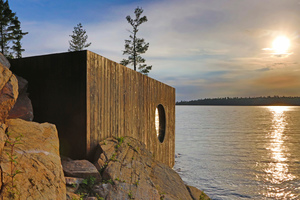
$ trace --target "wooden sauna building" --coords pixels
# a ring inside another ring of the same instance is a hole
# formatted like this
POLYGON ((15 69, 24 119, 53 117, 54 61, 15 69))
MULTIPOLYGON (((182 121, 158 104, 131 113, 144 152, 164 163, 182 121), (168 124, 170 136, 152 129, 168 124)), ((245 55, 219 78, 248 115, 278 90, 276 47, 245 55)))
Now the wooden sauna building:
POLYGON ((86 50, 82 51, 36 56, 10 60, 13 73, 28 80, 29 84, 28 89, 29 96, 32 102, 34 113, 34 122, 50 122, 57 126, 60 141, 61 153, 74 159, 91 159, 99 141, 109 137, 131 136, 144 142, 149 150, 153 153, 155 158, 170 166, 174 166, 175 142, 175 89, 169 86, 94 53, 86 50))

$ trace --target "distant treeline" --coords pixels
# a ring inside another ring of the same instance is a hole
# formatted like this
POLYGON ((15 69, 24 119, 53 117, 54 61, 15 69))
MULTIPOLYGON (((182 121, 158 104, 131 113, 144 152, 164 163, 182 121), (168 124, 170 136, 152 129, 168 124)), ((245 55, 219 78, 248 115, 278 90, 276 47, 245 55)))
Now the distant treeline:
POLYGON ((256 106, 277 105, 289 105, 300 106, 300 97, 294 97, 276 96, 270 97, 272 96, 269 96, 265 97, 249 97, 245 98, 237 97, 214 98, 209 98, 194 100, 188 101, 184 101, 176 102, 176 105, 235 105, 252 106, 256 106))

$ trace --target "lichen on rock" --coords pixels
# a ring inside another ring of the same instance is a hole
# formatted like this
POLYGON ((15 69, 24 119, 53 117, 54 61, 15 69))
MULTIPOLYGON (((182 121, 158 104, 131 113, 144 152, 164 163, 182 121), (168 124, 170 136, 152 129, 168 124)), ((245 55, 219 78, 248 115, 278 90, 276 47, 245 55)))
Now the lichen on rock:
POLYGON ((188 200, 193 199, 189 191, 180 177, 175 171, 168 166, 154 159, 150 151, 146 149, 145 144, 131 137, 125 137, 121 139, 109 138, 101 142, 96 156, 95 164, 100 172, 105 183, 95 186, 95 192, 106 199, 183 199, 188 200))
POLYGON ((186 186, 178 174, 168 166, 154 159, 151 153, 142 142, 131 137, 108 138, 100 143, 93 163, 86 160, 61 159, 59 152, 59 145, 58 134, 55 125, 47 123, 42 124, 30 122, 33 118, 32 105, 27 93, 27 81, 20 77, 16 78, 9 69, 9 63, 0 52, 0 199, 54 200, 75 199, 105 199, 109 200, 122 199, 172 200, 179 199, 192 200, 201 198, 209 199, 202 191, 190 186, 186 186), (14 119, 18 117, 23 119, 14 119))
POLYGON ((66 187, 59 154, 59 144, 57 131, 54 125, 47 123, 40 124, 33 122, 29 122, 19 119, 11 119, 7 121, 8 127, 7 132, 11 141, 18 137, 22 134, 20 141, 14 145, 13 154, 16 154, 15 162, 10 162, 10 157, 12 150, 11 145, 7 144, 5 146, 2 153, 0 166, 2 175, 2 187, 1 196, 8 199, 11 194, 12 187, 9 186, 12 184, 12 173, 19 171, 14 177, 14 192, 16 196, 16 199, 33 199, 31 200, 40 199, 66 199, 66 187))

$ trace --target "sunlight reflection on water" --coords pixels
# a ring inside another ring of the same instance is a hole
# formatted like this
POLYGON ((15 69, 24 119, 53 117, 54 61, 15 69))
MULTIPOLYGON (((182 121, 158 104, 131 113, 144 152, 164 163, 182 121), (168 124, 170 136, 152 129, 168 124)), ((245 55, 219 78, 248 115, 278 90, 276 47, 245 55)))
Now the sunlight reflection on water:
POLYGON ((266 149, 270 151, 270 155, 272 160, 267 166, 264 170, 265 173, 263 177, 266 183, 267 181, 273 185, 266 184, 267 189, 265 195, 266 197, 281 198, 294 198, 287 193, 281 188, 275 186, 280 184, 284 182, 291 181, 297 177, 290 173, 289 169, 288 158, 286 154, 286 147, 284 143, 284 131, 287 125, 285 112, 289 110, 289 107, 285 106, 269 106, 268 109, 272 112, 273 116, 272 126, 270 131, 267 135, 266 138, 270 140, 266 149))
POLYGON ((181 154, 176 159, 174 169, 178 169, 179 173, 187 184, 197 187, 205 192, 214 200, 246 200, 250 199, 257 200, 266 199, 264 200, 300 199, 300 107, 291 106, 287 107, 276 106, 276 107, 259 106, 255 107, 229 106, 176 106, 176 153, 181 154))

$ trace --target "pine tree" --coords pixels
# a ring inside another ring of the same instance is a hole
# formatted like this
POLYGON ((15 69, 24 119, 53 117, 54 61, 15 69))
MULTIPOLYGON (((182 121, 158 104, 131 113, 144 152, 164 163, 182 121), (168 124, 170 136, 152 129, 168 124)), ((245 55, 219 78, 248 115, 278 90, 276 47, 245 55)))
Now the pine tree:
POLYGON ((69 40, 69 47, 68 51, 79 51, 84 49, 85 48, 89 47, 92 44, 87 42, 88 35, 86 35, 86 31, 83 29, 81 28, 83 27, 80 22, 76 27, 74 27, 73 35, 70 35, 71 39, 72 38, 70 42, 69 40))
POLYGON ((123 55, 129 55, 127 59, 122 59, 121 64, 126 66, 130 64, 133 65, 135 72, 138 64, 138 68, 140 72, 146 75, 148 75, 149 72, 152 68, 152 66, 148 66, 145 64, 145 59, 139 55, 144 53, 148 50, 149 46, 149 42, 147 44, 143 38, 138 38, 137 36, 137 32, 139 31, 138 27, 143 23, 148 21, 146 16, 141 17, 142 12, 143 14, 143 9, 138 7, 134 10, 135 15, 135 19, 133 19, 128 15, 126 18, 127 22, 131 25, 133 30, 128 32, 130 32, 131 33, 130 38, 131 39, 125 40, 125 50, 123 51, 123 55))
POLYGON ((22 32, 20 23, 21 24, 16 15, 16 13, 13 13, 9 6, 8 1, 6 0, 7 1, 0 0, 0 43, 1 53, 5 56, 12 58, 14 57, 14 53, 18 58, 22 57, 22 53, 25 49, 22 49, 21 42, 20 42, 24 35, 28 34, 28 32, 22 32), (13 44, 13 46, 10 46, 11 41, 13 44), (14 51, 10 51, 11 48, 14 51))
POLYGON ((0 0, 0 44, 1 52, 2 54, 7 56, 9 52, 8 51, 9 48, 8 43, 11 38, 11 28, 10 24, 12 20, 15 15, 15 13, 13 13, 9 7, 8 1, 6 1, 0 0))
POLYGON ((24 35, 28 34, 28 32, 22 32, 20 24, 20 20, 19 22, 18 17, 15 16, 14 20, 13 21, 13 34, 14 38, 13 45, 11 48, 12 49, 14 54, 13 56, 17 58, 21 58, 22 56, 22 52, 26 50, 24 49, 22 49, 21 39, 22 39, 24 35))

